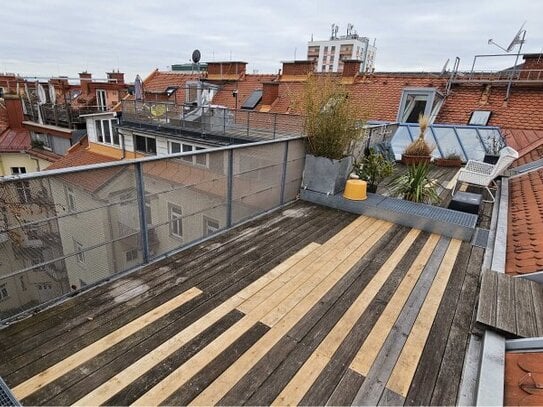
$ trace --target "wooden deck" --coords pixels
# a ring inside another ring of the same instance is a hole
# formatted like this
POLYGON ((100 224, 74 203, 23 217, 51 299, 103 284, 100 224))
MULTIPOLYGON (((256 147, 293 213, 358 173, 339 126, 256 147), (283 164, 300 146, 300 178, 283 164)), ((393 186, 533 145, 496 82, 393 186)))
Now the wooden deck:
POLYGON ((183 405, 390 404, 455 404, 466 350, 473 321, 483 249, 455 240, 369 218, 350 215, 304 203, 296 203, 284 210, 238 228, 156 265, 97 288, 0 331, 1 375, 24 405, 183 405))

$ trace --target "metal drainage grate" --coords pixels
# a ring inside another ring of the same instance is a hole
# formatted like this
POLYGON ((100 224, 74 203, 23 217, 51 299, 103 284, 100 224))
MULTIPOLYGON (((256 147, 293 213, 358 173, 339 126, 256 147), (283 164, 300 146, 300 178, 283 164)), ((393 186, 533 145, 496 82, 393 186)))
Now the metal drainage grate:
POLYGON ((0 406, 19 406, 21 405, 14 396, 9 388, 4 381, 0 377, 0 406))
POLYGON ((480 228, 476 228, 471 244, 474 246, 480 247, 486 249, 487 247, 489 236, 489 232, 491 232, 487 229, 480 228))
POLYGON ((465 227, 474 228, 477 218, 475 215, 430 205, 420 204, 398 199, 386 199, 381 205, 382 207, 390 210, 408 215, 415 215, 437 221, 465 227))

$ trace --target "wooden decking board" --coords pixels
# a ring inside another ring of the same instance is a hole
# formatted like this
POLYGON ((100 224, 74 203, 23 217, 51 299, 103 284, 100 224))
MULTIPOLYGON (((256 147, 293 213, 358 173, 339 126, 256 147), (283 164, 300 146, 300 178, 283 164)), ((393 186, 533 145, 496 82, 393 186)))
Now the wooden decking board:
MULTIPOLYGON (((313 383, 300 402, 303 405, 318 405, 325 404, 332 394, 337 386, 341 385, 342 376, 349 371, 348 366, 367 337, 379 317, 396 290, 416 256, 424 245, 429 235, 422 232, 416 239, 406 254, 401 260, 384 285, 373 299, 367 310, 359 319, 335 353, 332 359, 313 383)), ((351 397, 358 391, 359 386, 351 397)), ((393 248, 398 246, 394 243, 393 248)))
POLYGON ((348 368, 342 377, 340 382, 334 390, 332 394, 325 404, 327 406, 342 406, 351 405, 354 398, 358 390, 363 384, 365 378, 358 373, 348 368))
POLYGON ((318 346, 292 378, 277 397, 273 403, 279 405, 290 404, 299 404, 307 391, 328 363, 345 338, 370 305, 388 279, 391 273, 409 250, 419 231, 412 230, 407 236, 393 251, 388 260, 381 266, 378 275, 385 275, 382 280, 374 279, 361 291, 354 301, 350 301, 350 307, 340 315, 340 319, 336 322, 325 338, 318 346))
POLYGON ((443 359, 430 402, 430 404, 449 405, 456 404, 464 360, 465 355, 471 330, 471 323, 473 315, 477 302, 477 294, 479 290, 479 274, 484 255, 484 249, 477 247, 473 247, 472 252, 466 273, 466 278, 455 313, 452 326, 447 339, 447 344, 443 355, 443 359))
MULTIPOLYGON (((162 274, 161 267, 169 266, 178 261, 182 261, 189 266, 196 261, 209 262, 207 247, 210 243, 204 242, 186 251, 181 252, 174 257, 170 257, 152 265, 146 266, 141 270, 133 274, 128 278, 121 279, 98 287, 52 308, 5 328, 9 331, 9 336, 4 343, 0 344, 0 350, 5 351, 15 346, 20 351, 22 343, 29 338, 37 335, 42 336, 42 332, 49 333, 49 327, 69 319, 78 318, 84 320, 88 316, 95 316, 95 307, 103 302, 103 295, 109 300, 109 292, 113 289, 120 290, 124 288, 130 289, 134 279, 141 281, 155 281, 162 274), (149 270, 153 270, 153 277, 149 276, 149 270)), ((277 214, 271 214, 263 219, 254 220, 240 228, 236 228, 212 240, 220 245, 213 250, 217 255, 222 253, 235 244, 234 248, 241 242, 253 243, 251 237, 255 233, 250 230, 255 225, 269 222, 275 218, 277 214)), ((320 208, 311 205, 309 208, 314 216, 327 212, 320 208)), ((285 208, 291 210, 296 210, 304 206, 297 202, 285 208)), ((288 223, 292 218, 285 217, 278 222, 278 227, 284 223, 288 223)), ((61 328, 66 329, 74 329, 65 323, 61 328)), ((10 353, 17 355, 16 351, 10 353)), ((256 238, 261 236, 257 234, 256 238)))
POLYGON ((385 388, 381 397, 377 405, 380 406, 399 406, 404 404, 405 400, 405 399, 402 395, 395 392, 385 387, 385 388))
POLYGON ((305 314, 346 274, 381 236, 390 228, 391 224, 384 222, 376 222, 366 230, 362 231, 360 237, 354 240, 351 245, 352 253, 341 253, 341 256, 325 264, 325 269, 331 269, 328 275, 306 296, 287 314, 252 348, 240 358, 211 385, 207 388, 191 403, 207 405, 214 404, 224 396, 237 381, 234 377, 240 377, 252 368, 273 346, 285 334, 302 319, 305 314), (373 225, 377 225, 377 229, 373 229, 373 225))
MULTIPOLYGON (((119 356, 113 350, 102 355, 85 364, 79 369, 73 371, 25 399, 25 405, 70 405, 88 393, 89 389, 96 387, 110 378, 119 371, 129 366, 150 349, 156 347, 164 340, 158 334, 119 356)), ((167 374, 168 369, 189 358, 201 349, 244 316, 240 311, 233 310, 192 340, 182 347, 162 364, 148 374, 136 380, 128 387, 106 402, 111 405, 126 405, 129 400, 134 400, 145 391, 148 386, 152 385, 152 381, 158 379, 163 375, 167 374)))
POLYGON ((356 404, 376 405, 380 400, 386 384, 395 366, 396 362, 405 343, 438 270, 450 242, 449 238, 441 237, 432 252, 425 265, 423 270, 410 293, 408 298, 396 319, 365 379, 364 383, 355 397, 354 402, 356 404))
POLYGON ((367 376, 385 340, 393 326, 404 305, 422 273, 429 258, 433 252, 439 240, 439 235, 432 234, 427 241, 408 271, 402 282, 396 291, 369 335, 353 360, 350 367, 367 378, 367 376))
POLYGON ((515 291, 513 281, 510 281, 510 277, 500 273, 497 273, 497 295, 496 299, 497 303, 496 312, 496 326, 497 328, 506 332, 517 332, 517 322, 515 312, 516 307, 510 305, 515 303, 515 291))
POLYGON ((535 336, 543 336, 543 286, 539 285, 533 285, 531 286, 533 301, 534 309, 536 317, 536 321, 537 335, 535 336))
MULTIPOLYGON (((114 325, 111 325, 102 320, 98 319, 88 322, 87 327, 82 327, 83 333, 89 330, 84 337, 76 336, 77 341, 72 341, 72 345, 68 345, 70 342, 67 337, 63 342, 60 352, 50 353, 53 351, 45 346, 33 351, 40 351, 42 356, 39 361, 35 361, 42 366, 52 365, 74 351, 83 345, 91 343, 114 328, 128 322, 132 318, 132 314, 151 308, 157 304, 161 299, 157 297, 160 292, 152 291, 148 294, 142 297, 147 300, 144 305, 137 303, 137 297, 133 302, 129 310, 127 304, 119 305, 115 310, 120 313, 114 325), (124 309, 132 313, 123 314, 124 309), (101 325, 94 330, 88 328, 101 325), (153 294, 154 296, 149 299, 149 294, 153 294), (51 361, 50 354, 54 359, 51 361), (137 304, 137 308, 132 308, 137 304)), ((4 366, 6 377, 9 383, 17 384, 23 379, 27 379, 24 375, 26 371, 32 371, 36 369, 32 364, 21 370, 21 365, 24 366, 27 359, 32 359, 32 353, 24 355, 22 359, 17 360, 17 364, 8 363, 4 366), (10 369, 16 371, 16 377, 9 376, 10 369)), ((200 271, 194 278, 186 280, 178 286, 170 286, 163 284, 166 291, 162 292, 174 293, 193 284, 197 284, 203 278, 205 271, 200 271)), ((308 239, 300 238, 299 227, 303 227, 302 222, 293 231, 299 237, 293 236, 292 239, 297 239, 297 244, 292 244, 289 240, 283 241, 283 250, 287 250, 286 253, 296 248, 300 244, 302 244, 308 239)), ((277 246, 268 247, 263 252, 263 257, 257 261, 263 264, 266 260, 273 261, 277 255, 275 251, 277 246), (270 254, 264 257, 265 252, 270 254)), ((252 262, 250 272, 240 280, 247 281, 254 273, 258 278, 258 273, 264 273, 268 269, 257 267, 257 262, 252 262)), ((312 232, 312 228, 305 227, 306 234, 312 232)), ((322 225, 317 229, 313 229, 319 233, 322 229, 322 225)), ((224 278, 223 283, 231 281, 224 278)), ((110 315, 110 321, 116 315, 110 315)), ((212 270, 211 273, 217 273, 217 270, 212 270)), ((218 290, 220 291, 224 290, 224 286, 218 290)), ((232 265, 238 266, 239 262, 232 265)), ((171 271, 171 274, 176 273, 176 271, 171 271)), ((318 217, 315 221, 319 221, 318 217)))
MULTIPOLYGON (((537 335, 537 320, 539 315, 536 314, 534 306, 534 300, 532 294, 531 285, 539 284, 525 279, 506 276, 510 286, 510 290, 514 292, 515 301, 511 303, 498 303, 498 311, 501 308, 506 308, 513 309, 508 313, 514 313, 517 326, 513 325, 514 329, 513 331, 509 331, 521 337, 533 337, 537 335)), ((503 317, 503 313, 497 312, 497 321, 502 322, 498 318, 503 317)))
MULTIPOLYGON (((462 241, 452 239, 442 260, 436 275, 421 307, 407 339, 387 383, 386 387, 395 394, 405 398, 407 394, 426 342, 451 274, 462 241)), ((386 401, 387 406, 390 401, 386 401)))
POLYGON ((467 267, 471 253, 472 245, 468 242, 464 242, 462 245, 438 311, 422 354, 405 401, 405 405, 428 405, 429 403, 441 364, 446 345, 446 338, 450 330, 454 316, 454 310, 456 309, 464 282, 467 267))
POLYGON ((477 314, 477 320, 489 326, 495 326, 496 321, 497 285, 497 273, 491 271, 482 273, 481 289, 477 314))
POLYGON ((71 355, 71 356, 52 366, 13 388, 12 391, 18 399, 24 399, 29 395, 87 361, 95 357, 117 343, 123 340, 149 324, 157 320, 176 308, 185 305, 202 293, 199 289, 193 288, 166 302, 160 306, 152 310, 88 346, 71 355))

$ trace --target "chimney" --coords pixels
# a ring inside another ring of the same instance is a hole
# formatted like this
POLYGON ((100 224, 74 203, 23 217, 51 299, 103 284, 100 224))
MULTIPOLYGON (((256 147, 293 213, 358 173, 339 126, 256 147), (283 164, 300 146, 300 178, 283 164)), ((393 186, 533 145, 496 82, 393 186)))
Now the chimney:
POLYGON ((275 100, 277 99, 279 91, 279 82, 263 82, 262 102, 262 105, 272 105, 275 100))
POLYGON ((226 62, 208 62, 207 73, 209 79, 230 79, 234 80, 239 79, 242 75, 246 73, 246 68, 247 62, 237 61, 230 61, 226 62))
POLYGON ((92 79, 92 74, 87 72, 81 72, 79 74, 81 90, 82 94, 87 95, 90 93, 90 89, 89 85, 92 79))
POLYGON ((18 95, 12 95, 8 94, 4 96, 4 101, 6 109, 8 122, 8 126, 12 129, 19 129, 23 128, 22 123, 24 119, 24 116, 21 99, 18 95))
POLYGON ((124 73, 117 71, 118 72, 112 71, 114 72, 105 73, 107 74, 108 82, 111 82, 119 84, 124 84, 124 73))
POLYGON ((315 62, 312 60, 299 60, 295 61, 283 62, 283 67, 282 72, 284 76, 303 76, 307 75, 315 70, 315 62))
POLYGON ((348 60, 344 60, 343 71, 342 73, 343 77, 353 77, 357 75, 360 71, 361 62, 363 62, 359 60, 352 59, 348 60))

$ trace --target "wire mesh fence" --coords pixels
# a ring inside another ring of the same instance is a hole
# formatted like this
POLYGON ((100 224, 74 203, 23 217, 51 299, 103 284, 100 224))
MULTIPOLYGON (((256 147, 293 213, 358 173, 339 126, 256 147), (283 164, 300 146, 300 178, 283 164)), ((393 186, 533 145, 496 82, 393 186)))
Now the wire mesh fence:
POLYGON ((303 139, 292 138, 145 159, 129 162, 121 162, 10 177, 0 180, 0 204, 3 209, 0 219, 0 321, 7 318, 142 265, 277 207, 296 198, 301 181, 305 155, 303 139))

